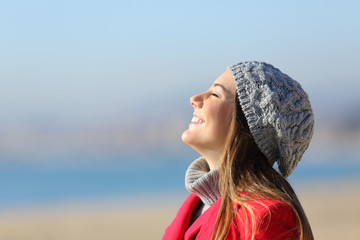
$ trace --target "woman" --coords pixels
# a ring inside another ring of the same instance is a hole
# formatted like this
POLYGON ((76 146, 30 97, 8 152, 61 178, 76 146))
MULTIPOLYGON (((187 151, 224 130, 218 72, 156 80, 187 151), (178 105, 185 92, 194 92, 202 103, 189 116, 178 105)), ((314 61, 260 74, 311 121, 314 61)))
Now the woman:
POLYGON ((194 114, 188 129, 182 135, 182 140, 201 154, 188 168, 185 179, 186 187, 191 193, 181 207, 177 215, 165 232, 164 239, 313 239, 309 223, 296 195, 286 179, 292 173, 308 146, 313 132, 313 115, 308 96, 297 82, 271 65, 263 62, 244 62, 229 67, 212 85, 207 91, 191 97, 190 102, 194 109, 194 114), (276 161, 279 172, 272 167, 276 161))

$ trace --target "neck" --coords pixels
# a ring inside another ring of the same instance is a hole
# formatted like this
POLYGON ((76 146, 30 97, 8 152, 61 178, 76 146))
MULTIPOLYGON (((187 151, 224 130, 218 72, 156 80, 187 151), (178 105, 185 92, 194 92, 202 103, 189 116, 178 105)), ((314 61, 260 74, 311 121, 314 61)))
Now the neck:
POLYGON ((210 168, 210 170, 213 170, 219 167, 220 165, 222 152, 213 150, 207 150, 203 151, 198 151, 206 160, 210 168))

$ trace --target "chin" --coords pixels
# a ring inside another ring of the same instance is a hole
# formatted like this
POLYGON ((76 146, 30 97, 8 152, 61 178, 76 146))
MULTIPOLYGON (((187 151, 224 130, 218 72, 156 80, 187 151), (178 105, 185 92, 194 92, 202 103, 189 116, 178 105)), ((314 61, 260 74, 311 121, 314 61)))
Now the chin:
POLYGON ((193 135, 192 137, 192 134, 187 130, 185 131, 184 131, 181 137, 181 138, 183 142, 191 147, 196 150, 195 147, 197 144, 196 138, 195 140, 193 135))
POLYGON ((189 130, 185 130, 182 134, 181 139, 183 142, 189 145, 190 145, 189 141, 191 138, 189 135, 191 134, 187 131, 189 130))
POLYGON ((205 148, 203 147, 207 145, 208 144, 204 144, 206 143, 200 141, 200 139, 195 136, 190 132, 187 130, 185 130, 182 135, 181 138, 183 142, 191 147, 196 151, 199 152, 199 150, 205 148))

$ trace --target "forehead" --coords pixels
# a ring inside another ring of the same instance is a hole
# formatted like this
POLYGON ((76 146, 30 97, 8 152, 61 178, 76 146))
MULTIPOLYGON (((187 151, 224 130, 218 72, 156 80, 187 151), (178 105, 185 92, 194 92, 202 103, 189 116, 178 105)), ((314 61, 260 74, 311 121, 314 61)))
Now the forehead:
POLYGON ((214 82, 212 86, 221 88, 226 92, 231 95, 235 95, 236 88, 235 87, 234 80, 231 72, 229 71, 231 70, 227 70, 217 78, 214 82))

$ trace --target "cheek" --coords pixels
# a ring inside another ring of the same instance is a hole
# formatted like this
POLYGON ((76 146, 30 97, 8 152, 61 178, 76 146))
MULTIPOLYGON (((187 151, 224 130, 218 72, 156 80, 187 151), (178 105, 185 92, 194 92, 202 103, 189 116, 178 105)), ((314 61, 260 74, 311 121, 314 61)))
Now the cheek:
POLYGON ((229 126, 231 122, 232 118, 232 113, 233 109, 229 106, 227 105, 219 108, 219 110, 217 114, 218 118, 217 123, 218 121, 219 126, 221 126, 225 128, 229 126))
POLYGON ((215 109, 218 111, 214 111, 216 117, 212 123, 213 124, 210 128, 211 130, 210 135, 211 133, 211 139, 212 139, 218 144, 222 143, 227 135, 230 128, 231 123, 233 114, 231 106, 225 105, 226 106, 222 105, 215 109))

